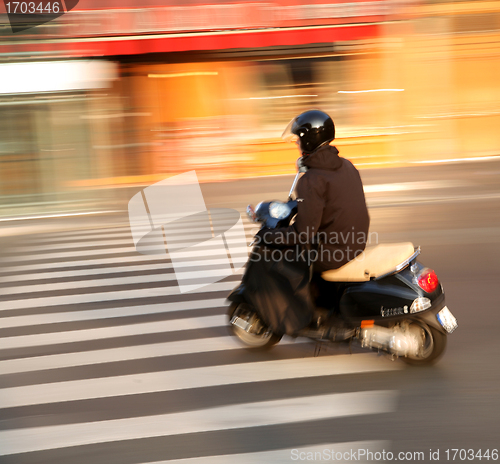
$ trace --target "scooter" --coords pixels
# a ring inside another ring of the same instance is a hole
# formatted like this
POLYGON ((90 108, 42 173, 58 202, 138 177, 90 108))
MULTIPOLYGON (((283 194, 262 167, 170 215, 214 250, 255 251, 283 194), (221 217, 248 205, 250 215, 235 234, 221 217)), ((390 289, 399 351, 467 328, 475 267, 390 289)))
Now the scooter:
MULTIPOLYGON (((387 353, 394 359, 399 358, 407 364, 416 365, 430 364, 438 359, 446 348, 447 336, 458 327, 458 322, 446 305, 443 288, 435 272, 416 260, 421 251, 410 243, 393 243, 366 247, 363 254, 337 269, 321 273, 321 307, 314 310, 317 327, 333 319, 353 329, 347 341, 360 343, 360 347, 387 353)), ((255 350, 269 349, 280 341, 282 336, 274 333, 259 316, 258 309, 251 306, 245 297, 245 287, 243 282, 231 292, 228 299, 231 303, 228 309, 230 331, 248 348, 255 350)), ((292 185, 287 202, 273 201, 259 203, 255 209, 249 204, 247 213, 251 220, 267 228, 285 227, 291 224, 297 212, 297 201, 292 198, 300 174, 306 170, 298 164, 299 169, 292 185)))

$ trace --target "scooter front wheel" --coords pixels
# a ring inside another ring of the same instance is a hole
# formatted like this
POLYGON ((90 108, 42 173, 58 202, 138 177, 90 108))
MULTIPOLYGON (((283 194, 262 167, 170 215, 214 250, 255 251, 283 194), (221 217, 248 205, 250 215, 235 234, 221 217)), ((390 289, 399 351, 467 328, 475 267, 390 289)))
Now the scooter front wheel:
POLYGON ((411 365, 427 365, 436 361, 445 351, 447 340, 447 335, 421 321, 416 320, 414 321, 408 322, 405 328, 406 334, 414 339, 415 344, 418 348, 413 352, 408 353, 406 357, 399 358, 404 362, 411 365))
POLYGON ((282 337, 273 333, 264 323, 259 317, 257 313, 248 305, 243 303, 233 303, 228 307, 229 328, 230 332, 235 335, 248 348, 254 351, 267 350, 279 342, 282 337))

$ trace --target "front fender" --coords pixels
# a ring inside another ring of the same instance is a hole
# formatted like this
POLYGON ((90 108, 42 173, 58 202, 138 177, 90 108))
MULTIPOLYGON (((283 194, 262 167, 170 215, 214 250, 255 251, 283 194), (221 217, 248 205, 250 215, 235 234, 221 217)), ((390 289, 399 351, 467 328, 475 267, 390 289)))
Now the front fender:
POLYGON ((228 300, 232 302, 239 303, 246 303, 244 296, 245 288, 245 284, 241 283, 236 287, 234 288, 228 296, 227 299, 228 300))

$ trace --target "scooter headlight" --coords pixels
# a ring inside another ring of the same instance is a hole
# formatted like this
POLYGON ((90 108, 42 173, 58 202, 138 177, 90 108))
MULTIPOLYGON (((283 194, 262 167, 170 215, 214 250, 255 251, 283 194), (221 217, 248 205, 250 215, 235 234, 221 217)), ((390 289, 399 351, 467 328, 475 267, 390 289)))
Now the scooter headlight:
POLYGON ((272 202, 269 206, 269 213, 272 218, 278 219, 280 220, 285 218, 289 215, 291 211, 291 207, 286 203, 278 202, 272 202))

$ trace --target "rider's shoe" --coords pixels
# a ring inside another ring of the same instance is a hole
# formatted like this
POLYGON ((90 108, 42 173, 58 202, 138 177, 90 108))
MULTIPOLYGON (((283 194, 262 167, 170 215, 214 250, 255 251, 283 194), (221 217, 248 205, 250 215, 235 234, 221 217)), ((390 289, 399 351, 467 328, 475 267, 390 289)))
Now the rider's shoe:
POLYGON ((328 328, 325 334, 326 339, 332 341, 337 342, 346 340, 354 337, 356 333, 356 329, 348 327, 337 326, 333 326, 328 328))
POLYGON ((352 328, 343 327, 339 326, 320 326, 322 327, 314 328, 308 327, 301 330, 296 335, 317 340, 321 340, 337 342, 343 341, 353 337, 356 331, 352 328))

